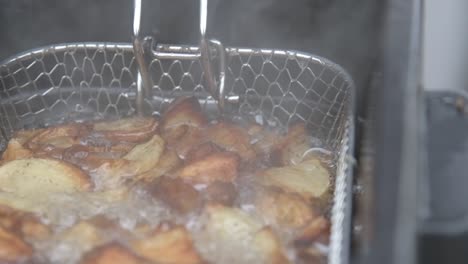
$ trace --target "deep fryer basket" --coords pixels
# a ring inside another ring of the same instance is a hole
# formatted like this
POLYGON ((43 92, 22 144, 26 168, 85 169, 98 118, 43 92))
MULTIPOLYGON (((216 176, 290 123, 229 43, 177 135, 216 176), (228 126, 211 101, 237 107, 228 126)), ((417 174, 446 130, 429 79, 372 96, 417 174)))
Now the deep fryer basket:
MULTIPOLYGON (((226 84, 225 88, 226 114, 253 117, 256 121, 286 128, 290 123, 304 121, 314 137, 318 138, 326 149, 338 153, 333 205, 331 215, 332 226, 329 253, 329 264, 347 263, 349 258, 352 190, 352 155, 354 140, 354 84, 348 73, 338 65, 318 56, 292 51, 239 48, 226 48, 226 84)), ((25 52, 10 58, 0 64, 0 123, 2 150, 14 131, 19 129, 37 127, 81 119, 119 118, 136 114, 136 101, 137 95, 136 76, 138 69, 131 44, 122 43, 77 43, 53 45, 25 52)), ((144 99, 144 113, 156 115, 175 97, 183 95, 196 95, 208 113, 216 112, 215 102, 204 88, 203 72, 199 59, 191 59, 190 54, 198 52, 198 47, 159 45, 155 49, 170 56, 153 56, 149 66, 149 71, 153 85, 151 95, 144 99)))

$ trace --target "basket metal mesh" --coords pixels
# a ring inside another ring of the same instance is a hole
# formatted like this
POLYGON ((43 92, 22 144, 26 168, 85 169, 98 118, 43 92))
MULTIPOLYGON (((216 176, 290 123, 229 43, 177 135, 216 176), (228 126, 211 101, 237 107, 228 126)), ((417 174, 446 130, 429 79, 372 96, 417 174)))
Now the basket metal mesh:
MULTIPOLYGON (((330 263, 342 263, 347 259, 348 241, 347 235, 349 223, 351 173, 346 156, 352 152, 353 108, 354 85, 347 73, 339 66, 325 59, 300 52, 273 50, 227 48, 226 98, 238 98, 227 105, 227 114, 256 116, 257 121, 262 120, 284 128, 296 121, 304 121, 313 135, 321 140, 328 149, 340 153, 335 190, 334 207, 332 211, 332 232, 330 263)), ((110 117, 121 117, 135 114, 137 64, 130 44, 103 43, 80 43, 49 46, 24 53, 7 60, 0 65, 0 125, 3 143, 18 129, 49 125, 79 118, 100 119, 110 117)), ((145 99, 144 109, 147 114, 157 114, 174 98, 181 95, 196 95, 206 108, 215 103, 204 89, 203 72, 199 60, 152 58, 149 69, 153 84, 152 97, 145 99)), ((196 47, 162 45, 160 49, 191 53, 196 47)))

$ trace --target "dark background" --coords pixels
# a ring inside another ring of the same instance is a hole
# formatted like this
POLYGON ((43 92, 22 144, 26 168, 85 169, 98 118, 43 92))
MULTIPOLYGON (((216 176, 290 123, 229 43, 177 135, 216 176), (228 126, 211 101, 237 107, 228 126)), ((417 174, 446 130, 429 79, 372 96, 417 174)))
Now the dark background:
MULTIPOLYGON (((370 0, 223 0, 210 0, 209 35, 219 39, 227 46, 238 46, 288 49, 304 51, 326 57, 345 67, 351 74, 360 90, 366 85, 378 50, 380 9, 379 1, 370 0)), ((0 60, 29 49, 40 46, 65 42, 96 41, 130 42, 132 29, 133 0, 0 0, 0 60)), ((159 42, 173 44, 198 44, 198 1, 190 0, 143 0, 143 33, 157 36, 159 42)))

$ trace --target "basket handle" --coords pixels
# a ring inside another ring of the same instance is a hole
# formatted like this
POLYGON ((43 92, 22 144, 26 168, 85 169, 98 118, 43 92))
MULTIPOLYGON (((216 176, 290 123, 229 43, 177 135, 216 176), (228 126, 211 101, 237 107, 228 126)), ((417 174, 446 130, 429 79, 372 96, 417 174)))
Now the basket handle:
POLYGON ((150 53, 155 57, 159 59, 200 59, 203 75, 207 86, 206 90, 217 102, 218 109, 222 115, 224 111, 225 103, 225 78, 226 74, 225 49, 221 42, 215 39, 207 39, 206 34, 208 10, 208 0, 200 0, 200 41, 198 50, 195 52, 187 50, 173 51, 158 49, 157 44, 153 50, 154 45, 148 45, 151 47, 149 52, 145 50, 147 39, 140 36, 141 13, 142 7, 142 0, 134 0, 133 40, 133 47, 138 67, 137 92, 137 109, 139 113, 143 113, 143 106, 144 98, 151 96, 152 82, 149 73, 147 64, 145 60, 145 52, 150 53), (218 62, 218 83, 213 73, 211 51, 214 48, 217 54, 218 62))
POLYGON ((134 53, 137 63, 138 67, 137 80, 137 92, 136 101, 137 111, 139 115, 143 115, 143 107, 144 99, 151 96, 151 90, 153 86, 149 73, 147 64, 145 58, 145 54, 144 41, 140 35, 141 14, 142 6, 142 0, 134 0, 134 8, 133 31, 133 36, 132 41, 134 53))

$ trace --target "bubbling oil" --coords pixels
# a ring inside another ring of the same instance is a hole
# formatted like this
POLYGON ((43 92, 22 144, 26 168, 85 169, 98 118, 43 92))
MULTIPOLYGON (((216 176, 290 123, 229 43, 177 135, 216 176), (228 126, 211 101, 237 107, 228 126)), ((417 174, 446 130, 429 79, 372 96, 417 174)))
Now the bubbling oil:
MULTIPOLYGON (((195 247, 202 257, 210 263, 265 263, 269 262, 259 253, 252 249, 253 234, 242 241, 221 239, 215 234, 207 232, 204 227, 205 221, 200 213, 181 216, 165 203, 150 195, 142 185, 136 184, 121 193, 114 194, 104 192, 104 186, 109 184, 90 173, 97 188, 95 192, 66 194, 54 194, 47 205, 42 206, 40 215, 41 221, 52 227, 53 233, 51 238, 44 240, 30 241, 34 246, 36 250, 34 258, 36 263, 76 263, 81 259, 82 255, 90 249, 88 245, 69 240, 63 241, 60 234, 80 221, 90 219, 97 216, 103 216, 118 223, 121 228, 133 232, 139 224, 146 224, 153 228, 166 221, 184 225, 191 233, 195 247)), ((235 182, 238 195, 233 205, 246 213, 262 226, 270 226, 281 240, 282 245, 290 245, 298 230, 286 229, 260 216, 255 206, 254 195, 258 192, 255 180, 255 171, 242 170, 235 182)), ((314 152, 322 155, 333 156, 334 153, 324 148, 321 139, 310 137, 310 144, 311 148, 305 152, 304 156, 314 152)), ((128 244, 130 238, 121 236, 108 230, 101 230, 106 241, 118 241, 124 244, 128 244)), ((259 124, 278 135, 284 132, 280 129, 273 127, 274 121, 263 121, 259 124)), ((239 126, 246 127, 249 123, 245 117, 235 116, 229 119, 239 126)), ((97 137, 92 137, 81 143, 84 145, 89 144, 112 144, 101 140, 97 137)), ((292 261, 296 258, 293 246, 285 246, 286 254, 292 261)), ((255 169, 268 168, 273 165, 262 159, 255 169)), ((254 144, 262 140, 261 135, 257 135, 251 139, 250 143, 254 144)), ((201 184, 193 186, 199 192, 204 192, 206 185, 201 184)), ((333 157, 327 164, 332 171, 336 168, 333 157)), ((321 249, 326 253, 326 245, 321 245, 321 249)))

